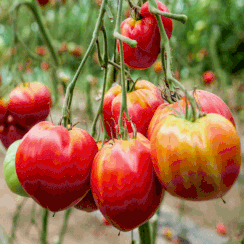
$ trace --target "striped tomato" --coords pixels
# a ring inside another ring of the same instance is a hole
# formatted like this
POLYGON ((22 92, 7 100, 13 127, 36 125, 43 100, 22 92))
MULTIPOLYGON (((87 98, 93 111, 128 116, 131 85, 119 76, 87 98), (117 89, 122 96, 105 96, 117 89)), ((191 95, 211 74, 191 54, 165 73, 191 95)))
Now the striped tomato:
POLYGON ((232 123, 221 115, 215 114, 208 114, 192 122, 188 121, 182 118, 170 115, 160 121, 156 126, 155 131, 152 135, 150 140, 151 144, 151 154, 155 171, 163 187, 171 194, 178 197, 193 201, 206 200, 221 197, 231 188, 238 176, 241 164, 240 141, 236 130, 232 123))
POLYGON ((150 142, 142 135, 138 135, 137 139, 122 140, 118 140, 107 142, 97 154, 93 162, 91 174, 91 187, 95 202, 101 212, 110 223, 118 229, 122 231, 129 231, 141 225, 150 219, 157 210, 164 195, 164 190, 160 184, 154 172, 150 155, 150 142))
MULTIPOLYGON (((159 89, 154 85, 150 82, 145 80, 140 80, 136 82, 136 83, 133 91, 127 93, 127 103, 129 116, 139 132, 146 136, 147 132, 148 126, 152 117, 158 106, 164 102, 163 98, 161 97, 161 93, 159 89)), ((109 136, 116 137, 116 125, 118 125, 118 121, 122 100, 122 87, 118 85, 113 87, 105 94, 103 106, 103 113, 106 130, 109 136)), ((132 128, 131 123, 127 121, 127 128, 129 133, 133 131, 132 128)), ((125 119, 125 113, 124 116, 125 119)))
MULTIPOLYGON (((201 111, 205 113, 212 113, 219 114, 223 116, 232 122, 232 123, 235 127, 235 124, 234 119, 230 110, 223 100, 221 98, 214 94, 210 92, 202 90, 197 90, 194 94, 194 96, 201 108, 201 111)), ((170 114, 176 114, 171 108, 175 109, 179 112, 182 110, 184 113, 186 104, 185 101, 185 97, 182 98, 182 99, 175 103, 169 105, 165 104, 161 104, 157 109, 154 114, 149 125, 147 137, 150 139, 158 122, 169 115, 170 114)), ((193 94, 193 91, 190 91, 190 94, 193 94)))

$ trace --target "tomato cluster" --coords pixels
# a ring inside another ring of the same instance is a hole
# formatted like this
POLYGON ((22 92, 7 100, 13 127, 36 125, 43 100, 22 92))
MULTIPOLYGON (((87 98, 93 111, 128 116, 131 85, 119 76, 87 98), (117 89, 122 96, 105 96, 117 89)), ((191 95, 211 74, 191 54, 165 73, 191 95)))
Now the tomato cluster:
POLYGON ((31 83, 23 83, 16 87, 10 94, 8 100, 2 99, 0 101, 0 138, 4 146, 7 148, 15 141, 22 138, 29 130, 33 126, 39 122, 45 120, 49 113, 52 103, 51 93, 48 88, 44 85, 38 82, 31 83))
MULTIPOLYGON (((99 210, 110 224, 122 231, 130 231, 148 221, 157 211, 166 191, 174 196, 188 200, 195 201, 207 200, 224 196, 234 183, 238 176, 241 164, 240 142, 233 117, 227 105, 217 96, 209 92, 200 90, 192 91, 188 95, 171 104, 165 103, 160 90, 150 82, 145 80, 140 80, 136 82, 127 83, 128 92, 126 100, 129 119, 125 113, 120 115, 123 99, 121 85, 114 86, 108 90, 104 97, 102 114, 104 119, 105 130, 110 138, 103 146, 95 141, 91 135, 83 130, 74 126, 67 128, 61 125, 57 126, 49 122, 41 121, 48 114, 51 101, 46 90, 37 83, 33 83, 28 86, 22 85, 12 92, 8 104, 1 101, 0 123, 4 124, 3 130, 7 128, 6 123, 14 123, 29 130, 22 140, 12 146, 4 165, 7 174, 9 167, 13 172, 14 187, 10 188, 15 193, 30 197, 44 208, 54 212, 58 212, 71 207, 88 212, 99 210), (121 116, 126 133, 120 131, 119 122, 121 116), (192 100, 198 105, 194 107, 192 100)), ((121 24, 121 34, 137 41, 137 48, 132 48, 123 42, 124 61, 130 67, 137 69, 143 69, 152 65, 156 60, 160 50, 160 32, 154 15, 150 14, 147 1, 140 10, 141 20, 127 19, 121 24)), ((169 39, 172 32, 172 19, 161 17, 166 33, 169 39)), ((168 12, 167 7, 157 0, 159 10, 168 12)))

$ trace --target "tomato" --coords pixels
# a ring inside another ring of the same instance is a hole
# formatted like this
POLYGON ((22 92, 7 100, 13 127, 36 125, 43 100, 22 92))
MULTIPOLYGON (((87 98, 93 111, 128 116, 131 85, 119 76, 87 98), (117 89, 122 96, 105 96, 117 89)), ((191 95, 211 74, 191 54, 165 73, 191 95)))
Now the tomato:
POLYGON ((8 148, 11 144, 17 140, 22 139, 24 135, 28 132, 29 129, 20 125, 13 120, 14 121, 9 121, 13 119, 13 117, 8 113, 6 121, 4 123, 0 123, 0 137, 1 141, 5 148, 8 148))
POLYGON ((22 186, 29 195, 42 207, 54 212, 60 211, 76 205, 88 192, 90 188, 90 174, 92 162, 98 150, 96 143, 92 137, 84 130, 74 127, 70 131, 62 126, 56 126, 49 122, 43 121, 34 126, 23 138, 18 148, 16 155, 16 170, 18 178, 22 186))
POLYGON ((10 94, 8 108, 15 120, 21 125, 25 127, 31 127, 35 124, 46 119, 49 113, 52 103, 51 93, 48 88, 44 85, 38 82, 31 83, 27 83, 21 84, 13 90, 10 94))
POLYGON ((203 79, 203 81, 205 85, 209 85, 213 83, 216 79, 215 74, 213 71, 207 71, 205 72, 204 72, 202 77, 203 79))
MULTIPOLYGON (((196 92, 194 96, 196 100, 201 107, 201 111, 205 113, 214 113, 219 114, 223 116, 232 122, 232 123, 235 127, 235 124, 234 119, 230 110, 228 107, 221 98, 214 94, 210 92, 202 90, 196 90, 196 92)), ((166 104, 164 104, 160 105, 157 109, 149 125, 148 130, 148 134, 147 136, 149 140, 158 122, 170 114, 175 114, 175 112, 171 109, 169 108, 172 108, 180 112, 181 108, 183 112, 185 112, 185 98, 184 96, 181 100, 173 104, 169 105, 168 109, 166 104)), ((193 91, 190 91, 190 94, 193 94, 193 91)))
POLYGON ((23 188, 20 183, 17 176, 15 166, 15 159, 17 150, 21 140, 18 140, 11 144, 11 145, 8 149, 3 163, 3 167, 4 177, 7 184, 7 185, 12 192, 21 196, 28 197, 30 197, 29 196, 23 188))
POLYGON ((97 154, 93 162, 91 173, 91 189, 96 204, 103 215, 113 226, 122 231, 129 231, 141 225, 150 219, 154 214, 158 208, 161 201, 164 195, 164 190, 157 179, 153 169, 150 154, 150 143, 142 134, 135 139, 130 139, 126 141, 116 139, 115 142, 111 141, 105 144, 101 150, 97 154))
POLYGON ((196 201, 207 200, 221 197, 231 188, 238 176, 241 164, 241 160, 240 141, 236 129, 230 121, 218 114, 209 114, 198 119, 194 122, 187 121, 183 118, 179 118, 173 115, 167 116, 158 123, 150 140, 151 146, 151 155, 155 172, 163 187, 172 195, 188 200, 196 201))
POLYGON ((74 208, 84 211, 89 212, 93 212, 99 209, 97 208, 99 207, 97 207, 92 194, 91 190, 89 190, 87 194, 85 196, 79 203, 74 206, 74 208))
POLYGON ((37 0, 38 3, 42 6, 44 6, 48 4, 49 2, 49 0, 37 0))
MULTIPOLYGON (((140 14, 142 19, 138 20, 132 18, 128 18, 124 20, 121 24, 121 34, 132 39, 137 41, 137 47, 132 47, 127 44, 123 42, 124 61, 126 65, 134 69, 145 69, 150 67, 156 60, 160 52, 160 44, 161 38, 158 25, 155 16, 150 13, 148 7, 148 2, 146 2, 141 8, 140 14)), ((172 20, 168 18, 161 17, 169 39, 172 32, 172 20)), ((169 12, 166 6, 157 0, 158 8, 163 11, 169 12)), ((119 50, 119 41, 117 41, 118 52, 119 50)))
POLYGON ((0 123, 1 123, 5 121, 7 112, 8 104, 4 99, 0 99, 0 123))
MULTIPOLYGON (((161 93, 159 89, 154 85, 148 81, 142 80, 136 82, 135 87, 133 91, 127 93, 127 104, 129 116, 135 125, 137 129, 137 131, 141 133, 146 136, 147 132, 148 126, 152 117, 158 106, 164 102, 163 98, 161 97, 161 93)), ((116 137, 116 125, 118 125, 118 122, 122 100, 122 87, 118 85, 113 87, 105 94, 103 106, 103 113, 106 130, 109 136, 116 137)), ((127 121, 127 128, 129 132, 133 132, 130 122, 127 121)), ((125 119, 125 113, 124 116, 125 119)))

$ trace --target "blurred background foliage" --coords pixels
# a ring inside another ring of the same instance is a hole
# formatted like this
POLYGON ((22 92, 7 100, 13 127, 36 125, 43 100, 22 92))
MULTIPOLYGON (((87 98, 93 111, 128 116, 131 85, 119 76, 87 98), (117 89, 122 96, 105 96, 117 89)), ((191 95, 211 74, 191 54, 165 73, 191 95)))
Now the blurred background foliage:
MULTIPOLYGON (((192 88, 196 86, 200 89, 207 89, 214 92, 222 92, 221 96, 233 111, 237 113, 241 121, 244 121, 243 93, 244 89, 243 75, 244 61, 244 0, 164 0, 163 3, 169 8, 170 12, 186 14, 189 20, 184 24, 174 21, 173 33, 170 41, 173 54, 173 72, 176 78, 187 84, 192 88), (204 71, 214 71, 217 80, 210 85, 206 86, 202 79, 204 71)), ((52 59, 37 23, 30 10, 22 5, 17 17, 14 13, 15 6, 25 0, 0 0, 0 72, 2 84, 18 83, 22 80, 31 81, 39 81, 52 86, 53 73, 51 69, 56 71, 61 82, 66 83, 72 78, 90 42, 99 11, 101 0, 52 0, 45 6, 38 6, 43 18, 44 24, 48 29, 60 61, 59 68, 52 64, 52 59), (14 32, 18 35, 17 41, 14 32)), ((103 73, 98 61, 96 46, 93 51, 79 77, 77 86, 86 91, 87 85, 94 87, 97 92, 100 88, 103 77, 103 73)), ((132 78, 136 80, 139 76, 160 86, 164 77, 159 61, 151 67, 143 71, 131 70, 132 78)), ((112 59, 115 51, 115 41, 112 35, 114 29, 117 10, 117 1, 108 0, 114 19, 114 21, 105 16, 105 26, 108 36, 110 58, 112 59)), ((127 1, 124 1, 124 19, 129 16, 130 11, 127 1)), ((102 45, 102 34, 98 37, 102 45)))

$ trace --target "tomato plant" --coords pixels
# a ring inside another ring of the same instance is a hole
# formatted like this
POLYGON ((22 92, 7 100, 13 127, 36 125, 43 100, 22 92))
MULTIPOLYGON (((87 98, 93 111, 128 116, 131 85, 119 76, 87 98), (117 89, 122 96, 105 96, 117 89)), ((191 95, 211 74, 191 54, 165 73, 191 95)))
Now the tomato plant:
POLYGON ((23 188, 20 183, 17 176, 15 166, 15 162, 16 154, 18 147, 21 142, 21 140, 18 140, 11 144, 11 145, 8 149, 3 163, 3 167, 4 177, 7 184, 7 185, 12 192, 21 196, 28 197, 30 197, 29 196, 23 188))
MULTIPOLYGON (((154 85, 148 81, 140 80, 136 82, 133 90, 127 93, 127 98, 128 112, 132 122, 136 125, 137 131, 141 133, 146 136, 147 132, 148 126, 153 115, 158 106, 164 102, 163 98, 161 97, 161 93, 159 89, 154 85)), ((105 94, 103 106, 103 111, 104 119, 106 130, 109 136, 116 137, 116 125, 118 125, 118 122, 122 100, 122 91, 121 86, 118 85, 113 87, 105 94)), ((132 132, 132 128, 131 123, 127 120, 127 128, 129 132, 132 132)))
POLYGON ((101 212, 108 221, 119 230, 124 231, 129 231, 141 225, 151 218, 156 211, 164 195, 164 191, 157 179, 153 169, 150 154, 150 143, 143 135, 139 135, 137 139, 119 140, 111 141, 105 144, 95 157, 92 167, 91 176, 91 187, 95 202, 101 212))
MULTIPOLYGON (((219 114, 223 116, 232 122, 232 123, 235 127, 235 124, 233 116, 229 108, 228 107, 221 98, 214 94, 210 92, 202 90, 196 90, 196 92, 190 91, 190 94, 194 94, 194 96, 201 108, 201 112, 208 113, 214 113, 219 114)), ((185 104, 185 98, 184 96, 181 100, 175 103, 168 105, 170 107, 167 107, 167 104, 163 104, 159 106, 153 116, 148 128, 148 138, 150 139, 158 122, 162 120, 163 118, 168 116, 170 114, 175 114, 175 113, 171 108, 175 109, 179 112, 182 110, 184 113, 185 111, 186 102, 185 104)))
POLYGON ((92 137, 84 130, 74 127, 70 131, 62 126, 56 126, 49 122, 43 121, 34 126, 24 137, 18 148, 16 155, 16 169, 17 175, 22 186, 29 195, 39 204, 43 207, 51 211, 56 212, 76 205, 86 194, 90 188, 90 172, 93 159, 98 150, 96 143, 92 137))
MULTIPOLYGON (((148 6, 148 1, 141 7, 140 14, 140 19, 128 18, 124 20, 121 24, 121 34, 132 39, 137 41, 137 46, 133 47, 123 42, 124 61, 126 65, 134 69, 145 69, 151 66, 156 60, 160 51, 160 43, 161 39, 159 30, 157 22, 155 16, 150 13, 148 6)), ((161 16, 168 38, 170 38, 172 31, 172 20, 168 18, 161 16)), ((162 2, 157 1, 158 9, 165 12, 170 12, 162 2)), ((119 49, 119 42, 117 42, 118 51, 119 49)))
POLYGON ((151 145, 151 155, 155 171, 163 187, 171 194, 178 197, 193 201, 206 200, 222 197, 231 188, 238 176, 241 164, 240 141, 236 129, 230 121, 218 114, 207 114, 194 122, 188 121, 184 118, 180 118, 173 115, 167 116, 158 123, 155 130, 150 139, 151 145))
POLYGON ((7 148, 15 141, 21 139, 29 130, 33 126, 37 123, 46 119, 49 113, 52 103, 51 94, 49 90, 45 85, 38 82, 34 82, 32 83, 27 83, 21 84, 11 91, 8 101, 6 101, 3 99, 0 100, 0 138, 4 146, 7 148))

